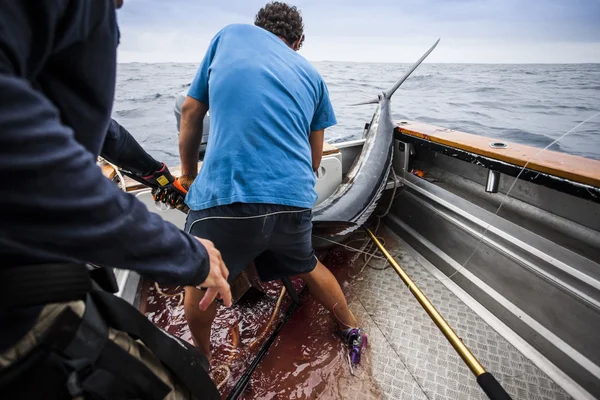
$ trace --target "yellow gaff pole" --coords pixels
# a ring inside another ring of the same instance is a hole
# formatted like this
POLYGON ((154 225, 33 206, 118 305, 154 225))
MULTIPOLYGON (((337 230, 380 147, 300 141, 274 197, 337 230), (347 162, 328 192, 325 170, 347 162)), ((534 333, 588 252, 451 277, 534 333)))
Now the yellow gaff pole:
POLYGON ((490 372, 485 372, 485 369, 448 324, 433 305, 402 268, 389 253, 378 239, 369 229, 365 228, 371 239, 383 254, 402 280, 408 287, 417 300, 425 310, 472 372, 476 377, 478 383, 490 399, 495 400, 506 400, 512 399, 490 372))

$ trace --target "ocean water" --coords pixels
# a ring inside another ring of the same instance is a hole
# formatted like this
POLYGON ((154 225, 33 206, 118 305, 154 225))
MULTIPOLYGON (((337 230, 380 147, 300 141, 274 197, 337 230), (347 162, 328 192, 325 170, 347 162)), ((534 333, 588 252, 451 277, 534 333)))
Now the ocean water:
MULTIPOLYGON (((392 108, 395 119, 410 119, 466 132, 543 148, 582 121, 600 112, 600 64, 549 65, 422 64, 402 86, 393 98, 392 108)), ((197 64, 156 64, 129 63, 119 64, 113 117, 129 130, 152 155, 170 165, 179 164, 177 129, 173 109, 176 95, 186 89, 193 78, 197 68, 197 64)), ((326 138, 330 143, 360 137, 365 123, 370 120, 374 106, 351 106, 351 104, 371 98, 386 89, 408 69, 409 64, 321 62, 315 64, 328 85, 339 125, 326 131, 326 138)), ((554 150, 600 160, 600 115, 550 147, 554 150)))

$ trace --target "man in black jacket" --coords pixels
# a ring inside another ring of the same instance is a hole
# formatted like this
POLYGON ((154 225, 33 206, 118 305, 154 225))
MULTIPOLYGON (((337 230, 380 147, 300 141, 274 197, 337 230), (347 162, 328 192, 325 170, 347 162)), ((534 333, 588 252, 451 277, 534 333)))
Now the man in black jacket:
MULTIPOLYGON (((96 293, 92 302, 88 293, 84 304, 80 293, 70 299, 68 288, 59 290, 64 282, 50 273, 67 265, 93 265, 134 270, 145 277, 169 284, 208 287, 209 297, 199 306, 206 307, 217 295, 230 304, 227 268, 212 243, 186 234, 147 210, 145 206, 104 178, 95 162, 101 150, 109 122, 115 87, 117 32, 114 0, 2 0, 0 4, 0 169, 3 178, 0 187, 0 272, 4 295, 0 295, 0 386, 17 382, 13 371, 33 365, 62 365, 56 370, 69 378, 69 386, 60 381, 61 394, 89 397, 93 381, 102 376, 100 388, 117 388, 134 396, 147 398, 134 391, 160 386, 147 384, 148 375, 133 369, 129 376, 124 372, 95 369, 102 359, 126 350, 137 354, 137 359, 162 380, 163 387, 150 398, 163 398, 157 393, 177 393, 178 378, 157 372, 164 367, 146 346, 113 327, 113 319, 89 316, 104 293, 96 293), (85 365, 87 353, 76 349, 60 336, 61 326, 81 327, 81 318, 87 323, 102 325, 110 340, 106 347, 112 352, 95 354, 96 360, 85 365), (58 292, 61 302, 37 304, 35 297, 49 287, 58 292), (17 288, 31 288, 32 282, 38 285, 30 296, 17 288), (38 354, 41 342, 54 352, 38 354), (124 387, 128 380, 145 376, 130 387, 124 387), (45 335, 46 331, 58 328, 58 335, 45 335)), ((119 315, 108 298, 105 304, 97 304, 98 315, 119 315)), ((26 390, 45 390, 40 382, 33 382, 26 390)), ((45 383, 51 384, 51 374, 45 374, 45 383)), ((104 394, 106 398, 117 398, 113 392, 104 394)))

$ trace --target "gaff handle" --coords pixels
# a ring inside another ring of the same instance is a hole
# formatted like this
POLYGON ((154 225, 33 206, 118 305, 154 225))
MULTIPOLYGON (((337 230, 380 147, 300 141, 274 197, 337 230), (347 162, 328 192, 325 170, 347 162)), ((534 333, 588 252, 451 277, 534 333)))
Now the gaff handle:
POLYGON ((512 400, 510 396, 491 373, 485 372, 477 377, 477 382, 482 389, 491 400, 512 400))
POLYGON ((369 229, 365 228, 371 239, 388 261, 402 280, 407 286, 420 304, 467 365, 477 378, 477 382, 491 400, 512 400, 493 375, 487 372, 450 326, 439 313, 423 293, 390 254, 383 245, 369 229))

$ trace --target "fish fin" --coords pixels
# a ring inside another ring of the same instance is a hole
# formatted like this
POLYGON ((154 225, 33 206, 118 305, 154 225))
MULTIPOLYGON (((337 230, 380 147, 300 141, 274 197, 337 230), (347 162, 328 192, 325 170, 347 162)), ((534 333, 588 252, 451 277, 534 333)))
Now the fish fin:
POLYGON ((313 221, 313 233, 317 233, 323 235, 336 235, 343 231, 351 228, 355 228, 357 225, 356 223, 347 221, 313 221))
MULTIPOLYGON (((397 81, 395 83, 391 88, 384 92, 385 98, 390 99, 396 91, 412 73, 423 61, 424 59, 428 57, 430 53, 434 50, 439 43, 440 39, 438 39, 423 55, 420 59, 415 62, 404 76, 397 81)), ((372 104, 376 104, 380 102, 381 98, 375 98, 360 103, 352 104, 354 106, 372 104)))
POLYGON ((385 97, 390 99, 396 91, 412 73, 429 55, 436 47, 441 39, 437 38, 439 39, 423 54, 421 58, 414 63, 406 74, 393 85, 390 89, 385 92, 385 97))
POLYGON ((350 104, 350 106, 356 106, 374 104, 378 104, 380 100, 378 99, 380 98, 373 98, 373 99, 357 103, 350 104))

